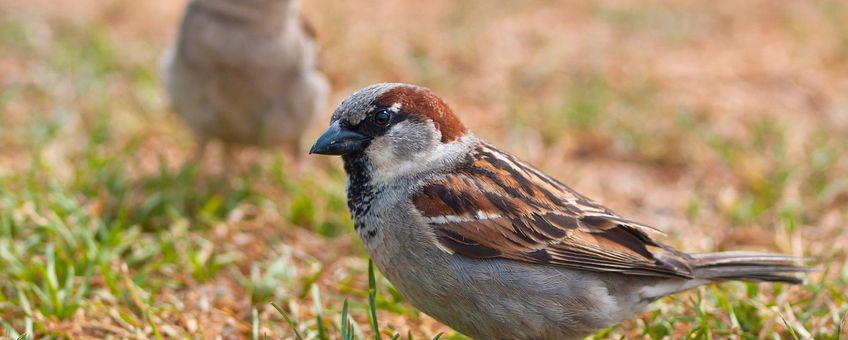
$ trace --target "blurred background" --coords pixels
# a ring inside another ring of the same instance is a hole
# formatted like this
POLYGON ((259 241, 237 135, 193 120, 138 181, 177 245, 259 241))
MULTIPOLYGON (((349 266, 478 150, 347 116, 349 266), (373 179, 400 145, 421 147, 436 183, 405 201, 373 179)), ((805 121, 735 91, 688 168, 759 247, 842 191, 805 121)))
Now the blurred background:
MULTIPOLYGON (((320 63, 333 88, 327 109, 307 133, 306 146, 321 132, 336 104, 356 89, 374 82, 395 81, 423 84, 442 96, 477 135, 515 154, 621 214, 665 230, 664 242, 692 251, 743 249, 776 251, 814 258, 820 269, 801 287, 732 283, 705 288, 658 301, 638 319, 610 328, 596 337, 836 338, 846 334, 848 176, 848 3, 840 0, 792 1, 579 1, 527 0, 349 1, 303 0, 303 14, 316 28, 320 49, 320 63)), ((0 338, 35 332, 36 337, 201 338, 295 337, 293 328, 307 338, 337 338, 343 300, 347 299, 359 336, 368 336, 367 259, 353 232, 346 209, 340 161, 307 156, 299 167, 276 150, 245 150, 243 170, 224 176, 216 159, 184 167, 195 143, 191 134, 169 110, 157 69, 158 60, 174 36, 186 1, 0 0, 0 338), (277 303, 292 319, 292 327, 269 303, 277 303)), ((396 333, 429 339, 442 331, 449 338, 461 337, 414 309, 378 275, 377 315, 385 337, 396 333)))

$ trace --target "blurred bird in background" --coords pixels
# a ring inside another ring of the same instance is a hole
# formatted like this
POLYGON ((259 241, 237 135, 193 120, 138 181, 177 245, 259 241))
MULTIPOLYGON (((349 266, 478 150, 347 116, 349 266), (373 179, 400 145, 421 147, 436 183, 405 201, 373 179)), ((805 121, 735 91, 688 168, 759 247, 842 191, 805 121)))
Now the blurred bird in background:
POLYGON ((193 0, 187 6, 176 41, 165 53, 160 66, 167 92, 174 110, 193 131, 199 140, 193 160, 201 159, 210 140, 220 140, 224 145, 226 154, 230 155, 232 145, 245 145, 263 147, 284 146, 296 159, 300 153, 301 136, 325 103, 329 90, 328 82, 318 68, 317 47, 314 31, 301 15, 298 0, 193 0))

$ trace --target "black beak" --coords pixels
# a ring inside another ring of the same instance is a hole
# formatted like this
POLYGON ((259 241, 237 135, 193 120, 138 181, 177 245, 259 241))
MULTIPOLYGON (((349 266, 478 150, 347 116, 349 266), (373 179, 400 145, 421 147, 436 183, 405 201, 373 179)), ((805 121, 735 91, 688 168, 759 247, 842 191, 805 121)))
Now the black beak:
POLYGON ((369 137, 353 131, 341 127, 338 121, 334 121, 330 126, 318 139, 309 151, 310 154, 337 155, 344 155, 355 151, 359 151, 365 148, 369 137))

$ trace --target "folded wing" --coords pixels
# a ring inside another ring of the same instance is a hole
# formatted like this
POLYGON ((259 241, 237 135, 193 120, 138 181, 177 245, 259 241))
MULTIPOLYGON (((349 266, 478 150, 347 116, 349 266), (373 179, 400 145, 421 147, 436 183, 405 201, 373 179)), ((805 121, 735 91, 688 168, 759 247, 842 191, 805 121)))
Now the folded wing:
POLYGON ((456 171, 443 175, 421 188, 413 198, 413 203, 432 229, 440 248, 461 255, 476 258, 501 258, 546 265, 554 265, 584 270, 611 272, 651 276, 692 278, 691 256, 660 244, 647 234, 652 228, 623 218, 558 182, 546 176, 536 169, 488 145, 481 145, 456 171))

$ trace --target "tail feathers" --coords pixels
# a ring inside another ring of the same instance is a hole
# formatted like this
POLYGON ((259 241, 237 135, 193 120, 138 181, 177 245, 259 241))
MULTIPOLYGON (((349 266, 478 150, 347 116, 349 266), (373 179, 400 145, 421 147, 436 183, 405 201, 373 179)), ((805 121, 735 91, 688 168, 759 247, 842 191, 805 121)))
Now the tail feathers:
POLYGON ((786 255, 756 252, 744 252, 737 251, 730 252, 691 254, 694 260, 692 263, 694 278, 713 281, 726 280, 737 280, 779 282, 794 284, 803 284, 803 278, 798 277, 797 273, 812 272, 814 268, 801 265, 806 259, 786 255))

